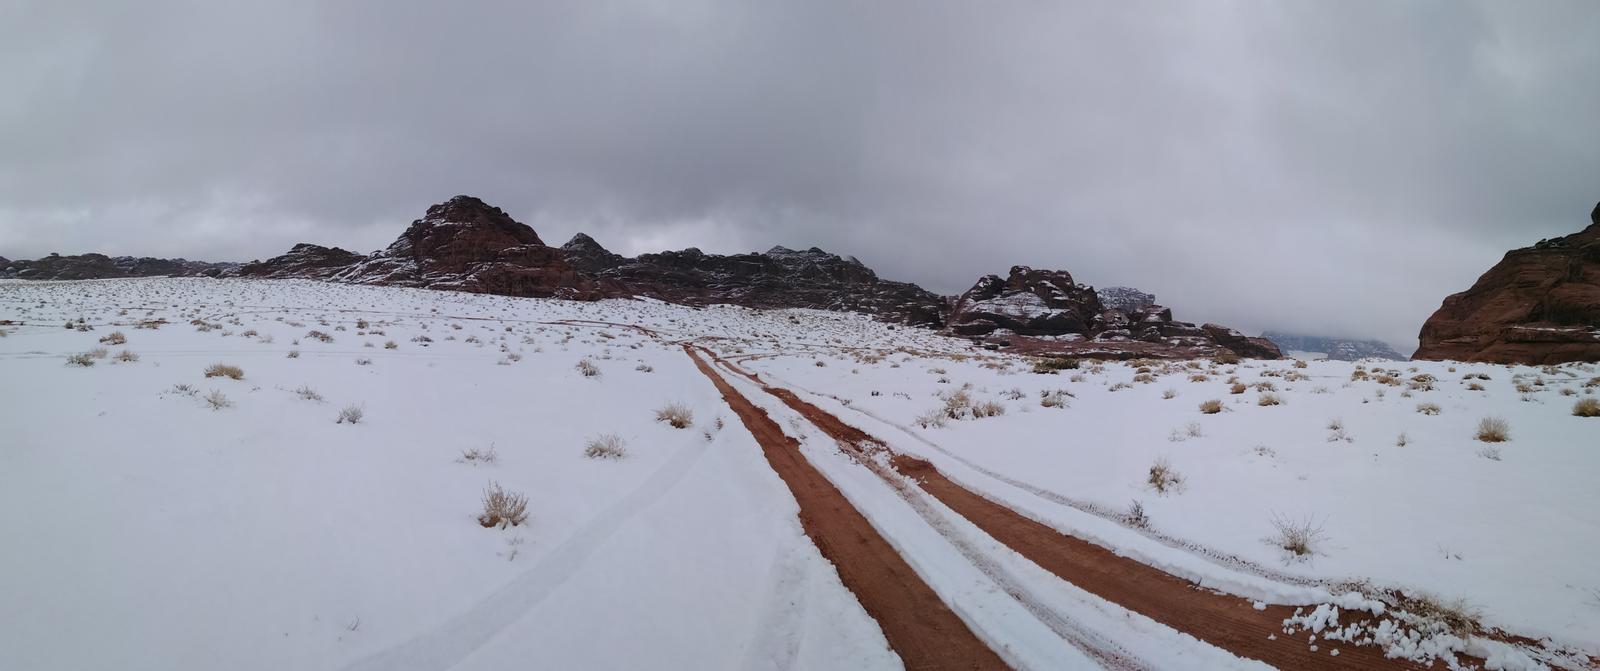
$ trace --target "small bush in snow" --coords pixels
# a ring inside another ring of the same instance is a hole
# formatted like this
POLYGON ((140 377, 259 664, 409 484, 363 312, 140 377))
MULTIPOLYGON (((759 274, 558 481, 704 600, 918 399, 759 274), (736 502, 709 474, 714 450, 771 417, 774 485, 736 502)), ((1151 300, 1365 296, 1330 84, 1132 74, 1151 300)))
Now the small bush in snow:
POLYGON ((971 405, 970 412, 973 418, 983 418, 1004 415, 1005 409, 1003 405, 994 401, 985 401, 971 405))
POLYGON ((1177 397, 1178 393, 1175 389, 1168 389, 1163 392, 1162 397, 1163 399, 1167 399, 1169 400, 1177 397))
POLYGON ((1479 422, 1475 437, 1478 441, 1496 443, 1510 440, 1508 422, 1502 418, 1492 417, 1485 417, 1479 422))
POLYGON ((1481 629, 1479 610, 1460 598, 1447 602, 1427 594, 1422 594, 1410 599, 1401 605, 1402 612, 1398 614, 1400 618, 1406 620, 1418 630, 1429 633, 1449 633, 1464 639, 1471 637, 1481 629))
POLYGON ((584 455, 592 459, 620 459, 626 457, 626 449, 620 436, 613 434, 603 434, 587 440, 584 455))
POLYGON ((1396 442, 1396 446, 1402 448, 1407 446, 1409 442, 1408 436, 1405 432, 1401 432, 1398 436, 1396 442))
POLYGON ((1067 397, 1071 395, 1064 390, 1041 391, 1040 406, 1050 408, 1063 408, 1067 407, 1067 397))
POLYGON ((244 376, 242 369, 236 366, 227 364, 217 363, 210 366, 205 369, 205 378, 220 377, 225 377, 235 380, 241 380, 244 376))
POLYGON ((81 353, 68 356, 66 361, 68 366, 88 367, 93 366, 95 362, 95 357, 89 353, 81 353))
POLYGON ((108 348, 100 347, 91 349, 87 353, 88 355, 96 359, 105 359, 109 354, 108 348))
POLYGON ((478 518, 480 525, 486 528, 498 527, 503 529, 524 524, 528 516, 526 509, 528 501, 525 495, 515 492, 506 492, 497 482, 492 482, 483 492, 483 511, 478 518))
POLYGON ((101 344, 112 345, 121 345, 126 343, 126 337, 122 332, 117 331, 102 337, 98 339, 101 344))
POLYGON ((583 377, 595 377, 600 375, 600 370, 597 365, 593 363, 590 359, 584 358, 577 363, 575 368, 583 377))
POLYGON ((1123 521, 1130 526, 1138 528, 1147 528, 1149 524, 1149 519, 1145 512, 1141 502, 1137 500, 1132 500, 1128 509, 1123 516, 1123 521))
POLYGON ((1149 468, 1147 482, 1150 487, 1160 494, 1164 494, 1179 489, 1183 481, 1182 476, 1175 471, 1168 460, 1163 457, 1156 460, 1149 468))
POLYGON ((1435 403, 1421 403, 1416 406, 1416 412, 1427 415, 1436 415, 1440 413, 1441 409, 1439 405, 1435 403))
POLYGON ((1261 393, 1258 398, 1258 406, 1274 406, 1282 404, 1282 400, 1277 394, 1269 392, 1261 393))
POLYGON ((671 402, 656 411, 656 421, 665 422, 670 426, 679 429, 687 428, 693 424, 692 412, 690 408, 681 403, 671 402))
POLYGON ((361 406, 352 404, 346 406, 342 409, 337 417, 336 424, 341 424, 348 423, 353 425, 361 422, 364 418, 364 410, 361 406))
POLYGON ((295 359, 299 358, 300 354, 299 350, 291 349, 287 354, 287 358, 295 359))
POLYGON ((295 392, 301 399, 312 401, 322 401, 323 397, 313 389, 308 386, 302 386, 295 390, 295 392))
POLYGON ((492 445, 485 450, 474 448, 462 451, 461 457, 458 461, 465 463, 480 464, 492 464, 497 463, 498 455, 495 447, 492 445))
POLYGON ((1572 415, 1580 417, 1600 417, 1600 400, 1593 397, 1589 397, 1578 400, 1572 408, 1572 415))
POLYGON ((1272 522, 1275 532, 1269 540, 1275 546, 1285 551, 1290 559, 1301 560, 1320 553, 1322 543, 1325 539, 1325 533, 1322 525, 1317 524, 1310 518, 1295 520, 1279 515, 1274 515, 1272 522))
POLYGON ((948 418, 944 410, 941 408, 928 411, 915 418, 914 423, 921 428, 941 428, 947 425, 948 418))
POLYGON ((358 365, 363 365, 363 366, 372 364, 372 359, 363 357, 361 358, 357 358, 354 362, 358 365))
POLYGON ((654 368, 646 364, 642 363, 637 365, 635 369, 636 371, 648 373, 653 372, 654 368))
POLYGON ((1033 373, 1044 374, 1054 374, 1061 370, 1074 370, 1080 368, 1081 363, 1078 359, 1072 358, 1045 358, 1035 362, 1033 369, 1033 373))
POLYGON ((1199 406, 1199 410, 1204 414, 1216 414, 1221 412, 1223 408, 1222 401, 1215 399, 1202 402, 1199 406))
POLYGON ((213 410, 220 410, 233 406, 232 402, 219 390, 212 390, 204 399, 208 406, 213 410))
POLYGON ((116 361, 127 363, 136 362, 140 360, 140 356, 133 351, 124 349, 116 354, 113 358, 116 361))
POLYGON ((314 339, 324 343, 331 343, 335 340, 332 336, 324 332, 317 330, 307 332, 306 337, 314 339))

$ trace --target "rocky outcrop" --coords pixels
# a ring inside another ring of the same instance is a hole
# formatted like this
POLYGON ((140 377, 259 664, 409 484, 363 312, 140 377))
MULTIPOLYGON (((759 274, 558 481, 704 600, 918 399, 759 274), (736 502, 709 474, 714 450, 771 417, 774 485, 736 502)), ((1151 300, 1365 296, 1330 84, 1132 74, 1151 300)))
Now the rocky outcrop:
MULTIPOLYGON (((714 255, 692 248, 621 259, 596 245, 575 257, 575 262, 594 268, 594 276, 609 291, 695 305, 725 303, 760 308, 805 308, 862 312, 903 324, 942 326, 945 309, 944 299, 913 284, 881 280, 872 270, 853 257, 843 257, 815 248, 799 251, 777 246, 761 254, 714 255)), ((594 241, 586 238, 581 248, 594 241)))
POLYGON ((1268 330, 1262 336, 1283 350, 1324 354, 1328 360, 1345 361, 1357 361, 1363 359, 1405 360, 1408 358, 1392 349, 1388 344, 1378 340, 1363 340, 1300 335, 1268 330))
POLYGON ((1157 299, 1154 295, 1129 287, 1103 287, 1096 289, 1096 294, 1104 308, 1117 310, 1131 313, 1155 304, 1157 299))
POLYGON ((951 331, 961 335, 984 335, 1000 329, 1023 335, 1052 335, 1087 332, 1092 320, 1103 314, 1102 306, 1093 288, 1075 283, 1067 271, 1035 270, 1025 266, 1012 267, 1007 278, 991 275, 981 277, 974 286, 958 298, 950 322, 951 331))
POLYGON ((1440 308, 1424 323, 1419 335, 1420 345, 1413 358, 1532 364, 1550 364, 1577 361, 1600 361, 1600 205, 1595 206, 1589 227, 1572 235, 1540 241, 1532 246, 1510 251, 1467 290, 1445 298, 1440 308))
POLYGON ((63 255, 53 254, 34 260, 7 260, 0 264, 0 278, 11 278, 37 280, 74 280, 169 276, 215 276, 238 266, 231 263, 212 263, 175 259, 124 256, 112 257, 102 254, 63 255))
POLYGON ((329 277, 344 282, 430 288, 516 296, 591 299, 602 297, 595 282, 569 263, 561 249, 546 246, 531 227, 516 221, 499 209, 471 196, 459 196, 429 208, 425 216, 413 222, 392 245, 329 277))
POLYGON ((561 248, 570 263, 584 272, 597 274, 623 264, 627 259, 608 250, 590 236, 580 232, 575 235, 561 248))
POLYGON ((1018 265, 1004 279, 996 275, 985 276, 957 300, 948 320, 951 333, 976 337, 990 347, 1007 347, 1027 354, 1059 354, 1103 358, 1191 358, 1217 356, 1225 351, 1250 358, 1281 358, 1279 350, 1265 339, 1247 337, 1232 329, 1213 324, 1198 325, 1174 320, 1170 309, 1138 298, 1109 308, 1093 288, 1076 283, 1067 271, 1045 271, 1018 265))
POLYGON ((243 265, 230 274, 242 277, 326 279, 364 259, 363 255, 336 247, 326 247, 305 243, 295 245, 286 254, 263 261, 255 261, 243 265))

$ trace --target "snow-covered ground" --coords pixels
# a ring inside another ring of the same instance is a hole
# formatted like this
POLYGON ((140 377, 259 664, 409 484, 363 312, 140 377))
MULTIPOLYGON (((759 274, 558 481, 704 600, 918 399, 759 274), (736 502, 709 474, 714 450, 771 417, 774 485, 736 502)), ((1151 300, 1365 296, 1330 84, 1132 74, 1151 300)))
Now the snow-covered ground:
MULTIPOLYGON (((1600 651, 1600 504, 1600 419, 1573 416, 1574 402, 1600 393, 1600 367, 1582 364, 1545 368, 1440 362, 1337 362, 1249 361, 1237 366, 1151 362, 1145 369, 1136 364, 1084 362, 1082 369, 1035 375, 1027 362, 983 355, 950 361, 893 354, 882 359, 818 354, 763 357, 746 364, 770 380, 811 392, 840 417, 861 422, 894 447, 924 456, 966 483, 1059 528, 1097 537, 1153 564, 1218 580, 1236 579, 1182 553, 1050 500, 1056 496, 1117 513, 1140 501, 1156 536, 1242 561, 1219 562, 1282 578, 1409 588, 1447 602, 1463 598, 1488 624, 1600 651), (1310 523, 1323 531, 1312 555, 1295 556, 1274 545, 1275 519, 1310 523), (963 386, 972 404, 997 403, 1004 415, 922 426, 963 386), (1158 493, 1148 484, 1150 467, 1163 458, 1182 480, 1171 492, 1158 493), (1506 419, 1511 440, 1488 444, 1474 438, 1482 418, 1506 419), (1041 406, 1042 395, 1065 389, 1063 407, 1041 406), (1198 406, 1208 400, 1221 400, 1222 412, 1205 415, 1198 406), (1437 378, 1430 385, 1411 382, 1422 374, 1437 378), (1279 405, 1260 405, 1262 395, 1276 396, 1279 405), (1249 387, 1234 395, 1232 379, 1249 387)), ((1260 597, 1296 599, 1292 591, 1267 588, 1260 597)), ((1264 589, 1234 585, 1241 594, 1264 589)))
MULTIPOLYGON (((1 282, 0 364, 0 669, 858 668, 898 668, 881 632, 800 529, 796 504, 751 437, 677 343, 693 339, 759 373, 1018 511, 1174 573, 1268 603, 1324 602, 1358 581, 1466 600, 1487 624, 1600 653, 1600 579, 1591 567, 1600 547, 1600 420, 1571 416, 1573 400, 1595 394, 1593 365, 1551 369, 1438 363, 1277 362, 1105 365, 1036 375, 1026 360, 974 350, 965 342, 841 313, 682 307, 635 299, 585 303, 295 281, 151 279, 60 283, 1 282), (487 530, 475 522, 490 481, 528 497, 528 524, 487 530), (1293 557, 1268 542, 1274 517, 1309 521, 1323 531, 1310 558, 1293 557), (934 412, 962 387, 972 404, 996 403, 1003 415, 934 422, 934 412), (1163 496, 1146 485, 1149 466, 1164 457, 1183 481, 1163 496), (625 459, 586 459, 586 442, 605 433, 622 438, 625 459), (1490 446, 1472 438, 1482 417, 1507 419, 1511 441, 1490 446), (693 426, 675 430, 655 417, 671 401, 693 410, 693 426), (1151 521, 1142 532, 1116 519, 1136 499, 1151 521), (240 367, 243 379, 204 376, 213 363, 240 367), (1276 389, 1230 394, 1231 378, 1276 389), (350 406, 362 409, 360 422, 337 421, 350 406), (1214 398, 1224 411, 1203 415, 1198 404, 1214 398), (462 456, 493 449, 493 464, 462 456), (598 322, 645 326, 658 336, 598 322)), ((803 440, 807 454, 985 640, 1008 646, 1007 661, 1043 669, 1083 659, 1057 643, 1077 626, 1159 668, 1250 666, 1060 582, 931 503, 897 499, 770 398, 745 392, 803 440), (1037 600, 1020 608, 993 586, 1010 580, 1037 600), (986 561, 952 561, 952 538, 986 561)))

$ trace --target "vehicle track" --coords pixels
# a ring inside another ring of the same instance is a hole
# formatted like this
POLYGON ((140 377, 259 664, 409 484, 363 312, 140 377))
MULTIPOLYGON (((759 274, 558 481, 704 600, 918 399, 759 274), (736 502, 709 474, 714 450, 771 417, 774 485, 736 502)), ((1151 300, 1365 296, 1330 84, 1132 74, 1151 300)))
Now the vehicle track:
MULTIPOLYGON (((1285 635, 1282 624, 1295 610, 1288 606, 1271 606, 1258 611, 1249 600, 1196 587, 1188 581, 1047 526, 965 488, 942 475, 930 462, 896 453, 889 460, 896 471, 912 479, 924 491, 994 538, 1063 580, 1118 605, 1232 653, 1285 669, 1421 669, 1426 667, 1404 660, 1386 658, 1380 649, 1325 642, 1314 652, 1303 635, 1285 635), (1338 656, 1328 654, 1338 648, 1338 656)), ((747 378, 840 443, 888 450, 887 444, 795 395, 792 391, 766 384, 759 376, 720 359, 718 364, 747 378)))
POLYGON ((772 418, 733 388, 688 343, 682 346, 700 371, 716 385, 724 400, 757 440, 770 465, 789 488, 799 506, 802 527, 824 557, 834 565, 843 584, 854 594, 860 604, 879 624, 889 644, 908 669, 1003 669, 1009 666, 968 627, 828 479, 802 456, 798 442, 786 434, 772 418))

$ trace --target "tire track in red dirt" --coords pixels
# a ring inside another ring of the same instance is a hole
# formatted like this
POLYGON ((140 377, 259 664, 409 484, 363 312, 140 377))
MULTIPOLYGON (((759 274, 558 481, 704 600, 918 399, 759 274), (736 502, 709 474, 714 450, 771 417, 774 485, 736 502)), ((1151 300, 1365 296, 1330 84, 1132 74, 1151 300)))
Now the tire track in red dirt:
POLYGON ((898 654, 907 669, 1005 669, 1009 666, 965 624, 829 480, 801 455, 798 441, 784 433, 777 423, 724 380, 693 348, 686 344, 682 346, 701 372, 710 379, 747 429, 754 435, 769 463, 790 490, 800 508, 799 517, 803 528, 824 557, 834 565, 842 582, 879 625, 891 648, 898 654))
MULTIPOLYGON (((1294 613, 1294 606, 1271 606, 1257 611, 1249 600, 1199 588, 1192 583, 1079 538, 1069 536, 988 499, 946 478, 930 462, 905 455, 894 455, 890 463, 900 473, 914 480, 923 490, 994 538, 1063 580, 1118 605, 1239 656, 1254 659, 1283 669, 1422 669, 1427 667, 1405 660, 1386 658, 1380 648, 1321 641, 1317 652, 1311 651, 1304 634, 1284 635, 1282 622, 1294 613), (1328 654, 1338 648, 1339 656, 1328 654)), ((718 363, 754 382, 836 440, 853 445, 868 444, 887 451, 887 444, 784 389, 767 385, 756 375, 718 358, 718 363)), ((1458 655, 1463 661, 1482 662, 1458 655)))

